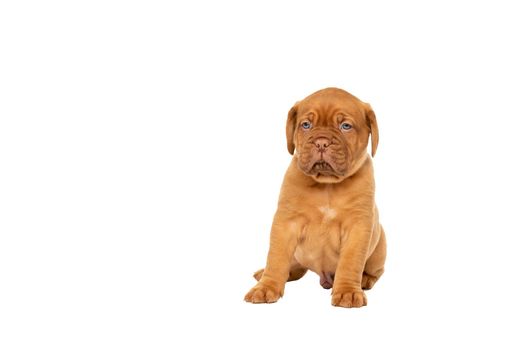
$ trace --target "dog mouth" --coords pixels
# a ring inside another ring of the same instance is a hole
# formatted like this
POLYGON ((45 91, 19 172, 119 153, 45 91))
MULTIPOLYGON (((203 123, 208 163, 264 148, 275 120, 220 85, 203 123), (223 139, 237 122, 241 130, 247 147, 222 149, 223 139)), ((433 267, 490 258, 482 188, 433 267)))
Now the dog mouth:
POLYGON ((329 162, 323 159, 319 159, 314 161, 311 166, 307 167, 303 167, 299 166, 303 172, 307 175, 312 177, 316 181, 320 183, 336 183, 342 181, 344 178, 344 173, 340 171, 329 162))
POLYGON ((321 175, 326 174, 333 174, 334 170, 332 166, 327 162, 323 160, 318 160, 320 161, 315 162, 312 167, 311 170, 312 173, 316 173, 321 175))

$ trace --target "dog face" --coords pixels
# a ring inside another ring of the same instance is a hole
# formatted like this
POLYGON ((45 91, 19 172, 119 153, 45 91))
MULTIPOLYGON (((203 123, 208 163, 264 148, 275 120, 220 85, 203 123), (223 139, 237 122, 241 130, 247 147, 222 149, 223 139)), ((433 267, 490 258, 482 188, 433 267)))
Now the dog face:
POLYGON ((336 183, 342 181, 356 172, 366 159, 368 140, 370 135, 372 140, 372 156, 374 156, 377 148, 379 136, 375 114, 369 105, 364 103, 344 90, 333 88, 328 88, 317 92, 296 103, 288 113, 286 132, 289 153, 293 155, 295 148, 299 167, 305 174, 322 183, 336 183))

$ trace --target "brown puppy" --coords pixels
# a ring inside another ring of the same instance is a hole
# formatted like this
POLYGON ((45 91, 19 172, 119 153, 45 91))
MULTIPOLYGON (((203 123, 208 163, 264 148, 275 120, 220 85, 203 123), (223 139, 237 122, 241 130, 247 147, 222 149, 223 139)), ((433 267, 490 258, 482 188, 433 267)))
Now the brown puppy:
POLYGON ((324 288, 332 288, 332 305, 346 307, 360 307, 366 305, 367 301, 363 289, 370 289, 383 273, 386 254, 386 242, 374 198, 375 188, 372 161, 367 152, 369 134, 372 141, 371 154, 375 154, 378 143, 378 129, 375 115, 370 106, 342 89, 327 88, 311 95, 294 105, 288 113, 286 130, 288 150, 292 155, 297 150, 285 175, 271 231, 270 244, 266 267, 253 275, 259 281, 245 296, 246 301, 254 303, 274 303, 283 295, 285 282, 300 279, 309 269, 317 273, 324 288))

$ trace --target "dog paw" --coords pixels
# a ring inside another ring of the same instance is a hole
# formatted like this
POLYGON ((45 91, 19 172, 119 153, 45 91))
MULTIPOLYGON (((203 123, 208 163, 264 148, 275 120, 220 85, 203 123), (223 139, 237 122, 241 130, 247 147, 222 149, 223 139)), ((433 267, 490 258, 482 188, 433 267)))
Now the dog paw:
POLYGON ((246 295, 244 299, 246 302, 257 303, 274 303, 283 295, 283 291, 271 286, 264 284, 259 283, 249 291, 246 295))
POLYGON ((332 305, 334 306, 350 308, 355 307, 361 307, 367 305, 367 301, 365 293, 361 290, 351 290, 347 291, 334 291, 332 295, 332 305))
POLYGON ((256 271, 253 275, 253 276, 258 282, 261 278, 263 273, 264 273, 264 269, 259 269, 261 270, 256 271))
POLYGON ((361 285, 363 290, 368 290, 372 288, 377 281, 379 277, 375 277, 370 275, 366 273, 363 273, 361 285))

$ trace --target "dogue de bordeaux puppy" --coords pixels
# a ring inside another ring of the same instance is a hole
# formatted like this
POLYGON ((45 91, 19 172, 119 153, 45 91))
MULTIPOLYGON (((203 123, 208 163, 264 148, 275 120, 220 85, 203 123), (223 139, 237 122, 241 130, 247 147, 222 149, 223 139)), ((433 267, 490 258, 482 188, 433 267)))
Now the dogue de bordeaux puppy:
POLYGON ((295 104, 288 113, 286 132, 288 151, 294 156, 284 178, 271 230, 269 251, 265 268, 255 272, 254 277, 258 282, 245 296, 246 302, 259 303, 274 303, 283 295, 286 281, 299 280, 309 269, 320 276, 320 284, 327 289, 332 288, 332 305, 343 307, 360 307, 368 304, 364 290, 371 289, 383 273, 386 254, 386 242, 384 230, 379 222, 379 217, 374 197, 375 187, 372 160, 367 151, 369 136, 371 140, 371 155, 375 156, 379 138, 376 117, 371 107, 346 91, 336 88, 328 88, 316 92, 295 104))

